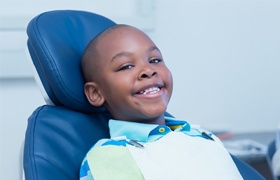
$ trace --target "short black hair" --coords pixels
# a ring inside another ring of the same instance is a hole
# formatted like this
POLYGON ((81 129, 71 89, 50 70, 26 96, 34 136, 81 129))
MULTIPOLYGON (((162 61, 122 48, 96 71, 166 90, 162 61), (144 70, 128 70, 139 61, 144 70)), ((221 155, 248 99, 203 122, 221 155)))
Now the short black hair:
POLYGON ((87 61, 92 61, 94 57, 94 53, 96 49, 96 46, 100 39, 116 29, 120 28, 121 27, 125 27, 130 25, 122 24, 117 24, 112 26, 111 26, 103 31, 92 39, 86 47, 82 56, 81 65, 84 78, 86 82, 88 82, 92 80, 92 77, 90 77, 90 72, 88 72, 90 68, 89 69, 87 61))

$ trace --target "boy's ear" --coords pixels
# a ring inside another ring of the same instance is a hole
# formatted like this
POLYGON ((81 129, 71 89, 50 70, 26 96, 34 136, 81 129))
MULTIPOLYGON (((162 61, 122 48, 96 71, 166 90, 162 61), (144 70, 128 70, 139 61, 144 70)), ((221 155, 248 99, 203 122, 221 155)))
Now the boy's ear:
POLYGON ((105 100, 99 89, 97 84, 94 82, 87 82, 84 86, 84 91, 87 98, 91 105, 95 106, 99 106, 103 105, 103 104, 105 100))

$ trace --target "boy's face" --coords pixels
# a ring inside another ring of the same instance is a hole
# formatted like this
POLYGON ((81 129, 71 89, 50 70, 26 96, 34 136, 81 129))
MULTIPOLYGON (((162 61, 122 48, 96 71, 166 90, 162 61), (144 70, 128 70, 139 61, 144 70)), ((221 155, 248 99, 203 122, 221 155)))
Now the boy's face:
POLYGON ((147 35, 135 28, 127 26, 123 26, 114 30, 100 39, 96 47, 96 59, 98 60, 99 78, 96 83, 98 88, 104 99, 104 106, 108 109, 115 119, 138 122, 161 124, 164 124, 163 113, 165 112, 172 93, 173 82, 171 73, 164 63, 161 53, 157 47, 147 35))

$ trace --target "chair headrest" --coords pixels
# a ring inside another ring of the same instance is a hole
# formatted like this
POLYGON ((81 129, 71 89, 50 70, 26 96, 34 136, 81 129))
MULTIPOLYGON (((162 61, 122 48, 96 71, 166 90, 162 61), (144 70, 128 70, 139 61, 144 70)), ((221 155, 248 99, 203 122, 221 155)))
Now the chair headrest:
POLYGON ((80 63, 83 52, 90 40, 109 27, 116 24, 114 22, 105 17, 90 12, 70 10, 56 10, 40 14, 30 21, 27 28, 28 42, 27 42, 29 53, 45 90, 50 99, 55 105, 62 106, 75 110, 88 113, 103 110, 105 109, 101 107, 94 107, 89 104, 83 91, 84 81, 80 63))

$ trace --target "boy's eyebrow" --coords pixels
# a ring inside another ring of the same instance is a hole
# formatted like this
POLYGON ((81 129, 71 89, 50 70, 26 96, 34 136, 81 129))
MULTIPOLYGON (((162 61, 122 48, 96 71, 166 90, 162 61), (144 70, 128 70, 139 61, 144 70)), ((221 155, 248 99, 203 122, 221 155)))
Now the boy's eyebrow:
MULTIPOLYGON (((132 54, 132 53, 124 51, 122 52, 121 52, 113 56, 113 59, 112 57, 111 61, 115 61, 115 60, 124 56, 128 56, 132 54)), ((149 48, 148 51, 151 52, 155 50, 159 51, 160 53, 160 50, 155 46, 153 46, 149 48)))
POLYGON ((113 56, 113 58, 111 60, 112 62, 119 58, 123 57, 124 56, 128 56, 133 53, 127 52, 121 52, 113 56))

